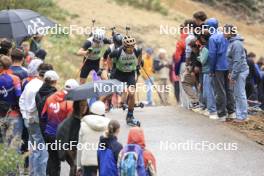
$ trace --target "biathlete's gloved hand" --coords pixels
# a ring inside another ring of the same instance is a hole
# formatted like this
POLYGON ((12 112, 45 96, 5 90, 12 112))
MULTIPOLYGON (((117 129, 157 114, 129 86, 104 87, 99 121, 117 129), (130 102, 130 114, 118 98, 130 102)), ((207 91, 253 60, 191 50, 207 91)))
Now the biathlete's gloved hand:
POLYGON ((97 75, 100 76, 101 76, 103 71, 104 71, 104 69, 100 69, 97 71, 97 75))

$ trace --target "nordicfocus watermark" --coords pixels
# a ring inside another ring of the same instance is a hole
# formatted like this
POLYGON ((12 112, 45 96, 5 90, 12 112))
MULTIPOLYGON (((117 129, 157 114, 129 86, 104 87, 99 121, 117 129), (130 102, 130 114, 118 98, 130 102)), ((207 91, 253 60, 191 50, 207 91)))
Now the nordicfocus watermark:
POLYGON ((160 150, 163 151, 237 151, 238 149, 238 143, 234 143, 218 142, 218 143, 207 141, 195 142, 191 140, 188 140, 184 142, 160 141, 160 150))
POLYGON ((216 33, 217 32, 229 33, 234 34, 238 33, 238 31, 237 27, 233 27, 232 29, 223 27, 217 27, 217 28, 206 25, 203 25, 199 27, 195 27, 192 25, 188 25, 184 27, 174 26, 164 25, 160 25, 159 32, 160 30, 160 35, 179 35, 183 33, 183 34, 187 34, 194 33, 198 35, 204 34, 205 31, 208 31, 211 35, 216 33))
POLYGON ((62 141, 60 140, 55 140, 55 142, 51 143, 36 143, 34 140, 33 144, 30 140, 28 143, 28 148, 31 150, 49 150, 47 149, 54 150, 75 150, 73 149, 81 150, 94 151, 101 150, 105 150, 106 148, 106 144, 104 143, 79 143, 76 141, 71 141, 68 143, 62 143, 62 141))
POLYGON ((107 85, 99 83, 96 83, 94 87, 94 92, 103 92, 107 93, 122 92, 127 90, 131 92, 144 92, 144 93, 155 90, 156 91, 160 93, 168 93, 172 91, 172 87, 173 86, 169 85, 153 84, 150 86, 145 85, 147 84, 141 83, 137 83, 136 85, 132 85, 128 86, 127 83, 123 83, 118 85, 107 85))
POLYGON ((44 27, 37 23, 33 25, 29 25, 27 29, 29 34, 33 34, 48 35, 48 34, 55 35, 62 35, 60 34, 67 35, 75 35, 73 34, 80 35, 89 35, 94 29, 98 28, 103 29, 107 29, 104 27, 94 27, 86 26, 86 27, 75 25, 64 26, 60 24, 55 24, 53 27, 47 26, 44 27))

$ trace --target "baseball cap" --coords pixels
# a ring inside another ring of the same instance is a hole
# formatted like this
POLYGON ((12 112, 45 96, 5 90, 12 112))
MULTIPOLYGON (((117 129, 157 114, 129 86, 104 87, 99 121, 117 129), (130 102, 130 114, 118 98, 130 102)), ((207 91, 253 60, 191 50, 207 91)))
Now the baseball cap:
POLYGON ((44 75, 44 81, 46 79, 50 79, 52 81, 57 81, 59 78, 58 74, 53 70, 51 70, 47 71, 44 75))
POLYGON ((74 79, 70 79, 66 81, 64 85, 64 89, 67 91, 73 90, 74 89, 79 86, 79 83, 74 79))

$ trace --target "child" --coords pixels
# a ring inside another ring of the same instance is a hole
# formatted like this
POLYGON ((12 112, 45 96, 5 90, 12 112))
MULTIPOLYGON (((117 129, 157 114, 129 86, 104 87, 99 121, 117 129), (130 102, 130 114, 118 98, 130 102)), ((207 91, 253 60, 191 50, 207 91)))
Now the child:
POLYGON ((106 133, 102 136, 100 137, 99 148, 97 152, 98 161, 99 167, 99 175, 102 176, 118 176, 117 165, 118 156, 122 148, 123 148, 121 144, 117 141, 117 137, 120 131, 120 125, 118 121, 116 120, 111 120, 108 125, 106 133))
POLYGON ((142 176, 148 176, 148 175, 152 176, 156 175, 156 161, 154 155, 144 147, 146 146, 145 142, 145 139, 143 130, 139 127, 134 127, 130 129, 128 137, 128 143, 120 153, 118 163, 118 171, 120 176, 126 176, 136 174, 142 176), (132 166, 134 162, 134 167, 132 166))

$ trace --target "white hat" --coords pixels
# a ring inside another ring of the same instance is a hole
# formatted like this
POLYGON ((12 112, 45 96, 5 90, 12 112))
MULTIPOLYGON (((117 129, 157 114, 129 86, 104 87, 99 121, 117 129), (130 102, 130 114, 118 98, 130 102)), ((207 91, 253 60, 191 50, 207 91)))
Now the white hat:
POLYGON ((52 81, 57 81, 59 78, 58 74, 53 70, 51 70, 47 71, 44 75, 44 80, 48 78, 52 81))
POLYGON ((64 85, 64 89, 67 91, 73 90, 74 89, 79 86, 79 84, 76 80, 72 79, 70 79, 66 81, 64 85))
POLYGON ((158 51, 159 54, 163 54, 162 53, 166 54, 167 52, 164 48, 160 48, 158 51))
POLYGON ((29 76, 38 76, 38 67, 44 62, 42 60, 38 59, 34 59, 29 63, 28 68, 28 72, 29 76))
POLYGON ((101 101, 97 101, 93 103, 90 108, 90 112, 97 115, 105 115, 105 104, 101 101))

